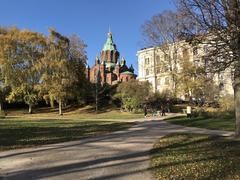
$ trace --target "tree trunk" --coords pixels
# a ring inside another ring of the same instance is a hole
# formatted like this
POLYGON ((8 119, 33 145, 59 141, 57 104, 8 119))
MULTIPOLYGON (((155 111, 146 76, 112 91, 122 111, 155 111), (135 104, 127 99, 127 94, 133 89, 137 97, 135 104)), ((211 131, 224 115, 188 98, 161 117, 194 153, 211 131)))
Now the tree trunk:
POLYGON ((235 108, 235 112, 236 124, 236 128, 235 133, 236 137, 240 137, 240 77, 238 76, 239 77, 235 77, 234 80, 235 81, 234 84, 234 94, 235 108))
POLYGON ((59 115, 63 115, 62 112, 62 102, 63 101, 59 100, 59 115))
POLYGON ((51 96, 50 99, 50 104, 51 108, 55 108, 54 104, 54 100, 51 96))
POLYGON ((0 113, 2 110, 2 102, 0 102, 0 113))
POLYGON ((33 105, 29 104, 29 114, 32 114, 32 106, 33 105))

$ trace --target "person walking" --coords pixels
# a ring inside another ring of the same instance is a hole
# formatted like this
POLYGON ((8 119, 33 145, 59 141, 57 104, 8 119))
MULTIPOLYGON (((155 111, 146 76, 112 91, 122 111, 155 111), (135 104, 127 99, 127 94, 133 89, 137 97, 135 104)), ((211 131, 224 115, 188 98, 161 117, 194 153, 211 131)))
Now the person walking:
POLYGON ((191 118, 192 113, 191 110, 192 112, 191 107, 189 104, 187 107, 187 117, 190 118, 191 118))
POLYGON ((161 106, 161 116, 166 116, 165 111, 165 110, 164 106, 161 106))
POLYGON ((144 106, 144 116, 146 119, 147 115, 147 108, 148 107, 144 106))

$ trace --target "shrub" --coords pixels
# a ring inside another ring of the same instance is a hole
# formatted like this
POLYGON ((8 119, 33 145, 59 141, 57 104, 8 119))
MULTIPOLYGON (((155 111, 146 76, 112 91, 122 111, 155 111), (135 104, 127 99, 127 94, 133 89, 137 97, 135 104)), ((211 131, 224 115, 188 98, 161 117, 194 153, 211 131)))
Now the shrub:
POLYGON ((150 96, 151 92, 151 86, 149 82, 142 82, 135 80, 129 80, 131 81, 121 83, 117 88, 117 93, 115 94, 115 98, 119 99, 121 102, 123 110, 124 109, 127 111, 135 111, 139 108, 144 104, 146 104, 150 96))
POLYGON ((6 114, 5 111, 1 110, 3 111, 0 111, 0 118, 5 118, 6 114))
POLYGON ((234 110, 234 96, 232 95, 226 95, 224 96, 219 99, 220 109, 222 111, 233 112, 234 110))

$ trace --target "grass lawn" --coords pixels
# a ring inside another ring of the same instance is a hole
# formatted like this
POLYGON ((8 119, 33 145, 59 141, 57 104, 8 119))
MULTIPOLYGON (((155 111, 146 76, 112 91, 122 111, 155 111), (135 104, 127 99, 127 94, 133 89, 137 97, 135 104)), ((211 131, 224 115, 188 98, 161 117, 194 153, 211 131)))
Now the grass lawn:
POLYGON ((151 165, 157 178, 160 179, 232 179, 240 179, 240 140, 232 140, 221 137, 204 135, 190 134, 174 134, 165 137, 161 139, 155 144, 154 148, 151 153, 152 154, 151 161, 151 165))
POLYGON ((100 120, 78 119, 38 119, 33 119, 9 118, 0 119, 0 151, 18 148, 30 147, 33 146, 54 143, 63 142, 72 140, 76 140, 84 137, 95 136, 101 134, 110 132, 120 130, 131 127, 134 123, 115 121, 117 120, 100 120))
POLYGON ((26 109, 20 109, 8 110, 7 108, 6 112, 8 117, 15 117, 27 119, 37 119, 41 118, 48 119, 95 119, 93 120, 100 119, 104 119, 104 120, 108 119, 112 120, 115 119, 115 120, 143 118, 143 113, 138 113, 138 114, 126 112, 121 112, 119 109, 111 107, 99 110, 97 114, 95 112, 95 108, 92 106, 88 106, 80 108, 76 107, 73 107, 67 108, 63 110, 63 116, 59 116, 58 113, 58 108, 53 108, 55 109, 49 108, 40 108, 34 109, 34 113, 32 114, 28 114, 28 110, 26 109))
POLYGON ((197 117, 189 119, 190 118, 182 117, 178 117, 166 119, 169 122, 175 124, 192 127, 196 127, 203 128, 220 130, 233 131, 235 130, 235 118, 232 116, 226 116, 222 115, 224 116, 214 117, 197 117))

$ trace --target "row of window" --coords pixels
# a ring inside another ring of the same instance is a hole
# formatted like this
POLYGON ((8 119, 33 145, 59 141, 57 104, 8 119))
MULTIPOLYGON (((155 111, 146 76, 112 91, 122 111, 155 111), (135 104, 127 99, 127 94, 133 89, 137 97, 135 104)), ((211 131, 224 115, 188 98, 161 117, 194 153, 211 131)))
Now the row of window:
MULTIPOLYGON (((198 48, 197 47, 193 47, 193 55, 198 55, 198 48)), ((160 64, 160 56, 158 55, 156 55, 156 64, 160 64)), ((183 56, 189 55, 188 52, 187 48, 186 50, 185 48, 183 51, 183 56)), ((208 51, 208 47, 206 45, 203 47, 203 50, 206 54, 208 51)), ((147 66, 150 62, 150 58, 145 58, 145 63, 147 66)), ((169 55, 167 53, 166 55, 165 53, 164 58, 165 61, 169 59, 169 55)))
MULTIPOLYGON (((160 67, 156 67, 155 71, 156 69, 156 72, 154 73, 158 74, 166 72, 169 72, 170 71, 170 67, 167 65, 160 67)), ((148 69, 145 70, 145 74, 147 77, 150 73, 150 70, 148 69)))
MULTIPOLYGON (((160 64, 161 60, 160 62, 160 56, 158 55, 157 54, 156 58, 155 62, 156 60, 156 64, 160 64)), ((146 65, 150 64, 150 58, 145 58, 145 63, 146 65)), ((169 59, 168 55, 166 53, 164 56, 165 61, 169 59)))
POLYGON ((163 85, 167 85, 166 86, 170 85, 170 78, 168 77, 164 77, 166 78, 157 79, 157 86, 163 85))

